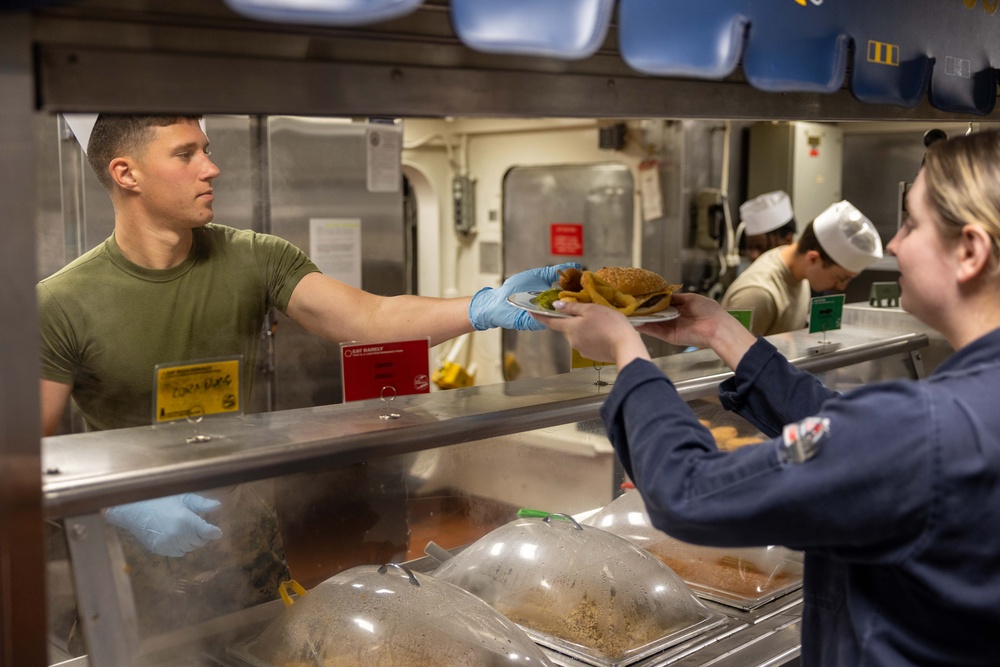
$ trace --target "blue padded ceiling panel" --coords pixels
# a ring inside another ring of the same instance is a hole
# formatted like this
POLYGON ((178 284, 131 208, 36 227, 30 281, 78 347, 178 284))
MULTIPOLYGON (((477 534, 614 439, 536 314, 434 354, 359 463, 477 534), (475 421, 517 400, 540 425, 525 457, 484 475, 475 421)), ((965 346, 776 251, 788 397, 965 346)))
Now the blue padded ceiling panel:
POLYGON ((450 0, 453 25, 458 36, 470 48, 484 52, 542 56, 575 59, 587 57, 595 53, 605 39, 614 7, 614 0, 450 0))
POLYGON ((626 62, 637 71, 655 75, 719 79, 733 72, 741 58, 745 75, 752 86, 769 91, 835 91, 843 84, 850 45, 854 48, 850 83, 853 94, 861 101, 910 107, 918 104, 929 90, 930 103, 941 110, 982 115, 992 112, 996 98, 997 68, 1000 64, 1000 13, 994 0, 702 0, 619 0, 619 49, 626 62))
POLYGON ((329 25, 361 25, 399 17, 412 11, 422 4, 423 0, 225 0, 226 4, 236 12, 253 18, 267 21, 329 25))
POLYGON ((761 27, 759 22, 751 26, 743 57, 743 69, 748 81, 752 86, 769 91, 785 91, 834 92, 842 86, 846 75, 848 47, 849 41, 845 35, 816 26, 809 26, 814 29, 790 32, 780 24, 771 24, 761 27))
POLYGON ((701 78, 720 79, 734 72, 742 55, 748 19, 739 12, 720 12, 715 2, 692 2, 678 8, 681 3, 656 0, 638 0, 633 2, 621 2, 619 9, 619 49, 624 60, 634 69, 649 74, 701 78))

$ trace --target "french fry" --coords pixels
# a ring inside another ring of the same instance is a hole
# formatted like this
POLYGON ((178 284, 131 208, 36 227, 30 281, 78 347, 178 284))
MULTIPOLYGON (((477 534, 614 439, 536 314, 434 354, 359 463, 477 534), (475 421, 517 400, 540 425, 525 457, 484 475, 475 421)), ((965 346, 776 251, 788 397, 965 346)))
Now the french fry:
POLYGON ((590 271, 584 271, 581 277, 582 290, 577 292, 569 291, 561 291, 558 299, 586 303, 594 303, 616 309, 627 316, 634 312, 639 305, 637 299, 616 289, 590 271))

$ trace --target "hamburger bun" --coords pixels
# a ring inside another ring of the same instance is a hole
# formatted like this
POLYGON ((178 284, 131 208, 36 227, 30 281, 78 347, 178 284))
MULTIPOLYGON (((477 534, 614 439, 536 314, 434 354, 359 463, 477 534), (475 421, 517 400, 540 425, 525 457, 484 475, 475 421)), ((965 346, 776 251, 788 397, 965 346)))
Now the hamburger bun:
POLYGON ((669 284, 658 274, 650 270, 634 267, 604 267, 594 273, 605 281, 620 291, 634 296, 653 293, 668 288, 669 284))
POLYGON ((595 272, 595 275, 622 293, 635 297, 638 305, 631 314, 639 316, 648 315, 665 310, 670 307, 670 295, 682 286, 671 285, 659 274, 650 270, 636 267, 605 267, 595 272))

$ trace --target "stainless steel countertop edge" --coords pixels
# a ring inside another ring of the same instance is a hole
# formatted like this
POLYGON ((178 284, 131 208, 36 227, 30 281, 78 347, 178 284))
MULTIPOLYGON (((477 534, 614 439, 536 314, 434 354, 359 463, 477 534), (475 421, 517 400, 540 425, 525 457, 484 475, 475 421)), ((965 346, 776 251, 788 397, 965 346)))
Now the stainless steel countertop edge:
MULTIPOLYGON (((401 397, 389 403, 375 400, 202 421, 197 432, 213 436, 208 443, 187 444, 196 427, 187 423, 50 437, 42 440, 44 512, 50 518, 81 515, 113 504, 339 466, 596 418, 611 386, 595 386, 597 372, 587 369, 549 377, 401 397), (389 409, 401 416, 387 421, 379 417, 389 409)), ((821 354, 813 353, 820 335, 796 332, 767 338, 799 367, 815 373, 927 347, 928 336, 914 332, 891 336, 884 330, 853 327, 827 334, 826 339, 840 347, 821 354)), ((687 401, 716 394, 719 384, 732 375, 712 351, 701 350, 654 359, 687 401)), ((602 369, 601 378, 613 384, 617 374, 613 366, 602 369)))

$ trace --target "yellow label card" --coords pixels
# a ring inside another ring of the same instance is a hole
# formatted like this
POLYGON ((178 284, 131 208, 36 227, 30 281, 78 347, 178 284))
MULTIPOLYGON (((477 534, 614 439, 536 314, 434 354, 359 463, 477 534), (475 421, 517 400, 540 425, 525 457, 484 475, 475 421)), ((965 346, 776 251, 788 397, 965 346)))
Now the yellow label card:
POLYGON ((240 371, 242 356, 237 356, 176 364, 161 364, 156 366, 154 381, 154 423, 162 423, 184 419, 223 414, 241 414, 240 371))

